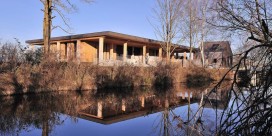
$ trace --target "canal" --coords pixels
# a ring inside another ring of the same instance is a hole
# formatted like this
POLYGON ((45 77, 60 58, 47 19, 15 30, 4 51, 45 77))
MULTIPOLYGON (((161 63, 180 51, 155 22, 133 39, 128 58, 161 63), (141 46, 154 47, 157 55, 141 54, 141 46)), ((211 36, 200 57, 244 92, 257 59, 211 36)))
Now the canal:
POLYGON ((85 136, 89 135, 100 136, 141 136, 174 135, 215 135, 222 111, 227 107, 229 103, 228 92, 230 85, 226 83, 215 92, 211 92, 213 85, 195 88, 188 87, 184 84, 174 86, 174 87, 165 89, 144 87, 131 89, 119 89, 88 91, 74 91, 21 95, 0 97, 0 135, 9 135, 32 136, 44 135, 71 136, 76 135, 85 136))

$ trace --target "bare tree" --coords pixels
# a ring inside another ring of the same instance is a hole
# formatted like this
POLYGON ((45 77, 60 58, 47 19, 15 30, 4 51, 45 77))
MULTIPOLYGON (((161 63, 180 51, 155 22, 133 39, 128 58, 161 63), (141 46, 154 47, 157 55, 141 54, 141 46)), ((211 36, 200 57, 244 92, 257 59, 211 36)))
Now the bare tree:
POLYGON ((186 0, 183 5, 184 9, 183 13, 184 13, 182 21, 182 25, 183 38, 186 39, 190 46, 190 62, 193 58, 192 54, 193 48, 194 48, 199 46, 202 65, 204 68, 204 49, 203 44, 210 31, 210 26, 209 28, 206 22, 208 14, 210 14, 208 10, 208 9, 212 4, 213 3, 209 0, 186 0))
MULTIPOLYGON (((43 13, 44 11, 43 29, 44 48, 44 53, 49 53, 50 51, 50 43, 51 33, 52 29, 57 28, 59 28, 66 32, 68 32, 60 26, 52 26, 52 20, 54 17, 52 16, 53 12, 57 12, 55 13, 60 16, 60 17, 63 21, 65 25, 69 27, 66 16, 65 16, 64 12, 69 13, 78 9, 77 8, 71 1, 72 0, 40 0, 44 6, 43 13)), ((89 3, 93 1, 94 0, 80 0, 88 3, 89 3)))
POLYGON ((198 34, 197 35, 198 27, 198 23, 196 18, 197 10, 198 10, 195 5, 193 7, 193 4, 198 4, 196 3, 192 3, 196 1, 193 1, 189 0, 188 4, 189 6, 188 5, 189 9, 189 37, 190 53, 189 59, 191 62, 192 58, 192 54, 193 46, 195 46, 195 44, 193 43, 198 43, 194 41, 197 40, 198 36, 197 38, 198 34))
POLYGON ((206 37, 208 32, 206 23, 207 15, 207 9, 209 4, 209 0, 200 0, 202 1, 198 1, 200 2, 200 7, 201 13, 200 17, 201 25, 200 29, 201 27, 201 38, 199 47, 200 51, 202 66, 203 68, 205 65, 204 49, 204 43, 205 37, 206 37))
POLYGON ((214 11, 218 14, 214 18, 209 21, 209 23, 224 30, 228 31, 232 33, 247 33, 248 35, 248 39, 256 41, 260 43, 264 43, 268 41, 269 41, 269 37, 271 37, 271 33, 268 28, 271 28, 272 24, 271 23, 271 17, 272 11, 266 7, 272 6, 272 2, 268 0, 243 0, 241 1, 235 0, 231 2, 229 1, 218 0, 217 4, 218 5, 214 7, 214 11))
POLYGON ((189 57, 190 63, 192 59, 192 55, 193 47, 196 47, 197 43, 198 45, 199 39, 200 25, 199 14, 200 10, 199 9, 199 3, 197 0, 191 1, 193 0, 185 0, 183 6, 183 14, 184 14, 182 18, 181 27, 182 27, 181 29, 184 37, 183 38, 189 43, 190 49, 190 53, 189 57))
MULTIPOLYGON (((262 134, 267 135, 272 135, 272 119, 271 115, 272 111, 271 105, 272 99, 272 57, 272 34, 270 30, 272 26, 271 20, 272 18, 272 11, 270 7, 272 6, 272 1, 268 0, 234 0, 230 1, 222 0, 218 0, 214 10, 218 16, 214 17, 209 23, 217 27, 232 33, 244 34, 248 36, 245 40, 252 41, 248 48, 239 54, 240 57, 237 63, 230 71, 234 71, 232 87, 228 95, 231 96, 231 101, 226 110, 223 111, 220 122, 218 134, 221 135, 258 135, 262 134), (244 86, 239 85, 239 81, 245 81, 244 77, 239 79, 238 74, 242 67, 245 72, 248 81, 244 86)), ((216 91, 222 82, 219 82, 213 91, 216 91)))
POLYGON ((161 46, 166 54, 167 60, 168 62, 170 59, 171 55, 176 47, 175 43, 179 43, 181 40, 180 21, 181 12, 182 0, 157 0, 157 5, 155 9, 154 8, 155 17, 158 22, 157 21, 158 25, 154 25, 155 33, 158 39, 162 40, 163 41, 161 45, 161 46))

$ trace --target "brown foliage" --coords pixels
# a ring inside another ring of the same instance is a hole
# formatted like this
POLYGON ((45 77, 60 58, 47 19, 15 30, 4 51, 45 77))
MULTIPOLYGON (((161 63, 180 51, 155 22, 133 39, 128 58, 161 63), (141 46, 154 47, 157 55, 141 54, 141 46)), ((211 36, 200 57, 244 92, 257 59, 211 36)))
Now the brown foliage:
POLYGON ((13 56, 18 56, 9 61, 3 62, 0 65, 1 70, 0 75, 0 95, 6 95, 26 93, 35 93, 47 91, 72 90, 90 90, 100 88, 120 88, 129 87, 148 86, 171 87, 175 83, 186 82, 187 74, 194 75, 198 72, 205 75, 202 76, 209 77, 209 74, 205 74, 204 69, 191 67, 192 68, 184 68, 180 65, 174 64, 161 64, 155 67, 143 67, 131 65, 113 66, 102 66, 94 65, 89 63, 63 62, 56 61, 56 54, 45 55, 41 54, 35 52, 19 52, 11 52, 14 50, 8 50, 9 53, 13 53, 13 56))

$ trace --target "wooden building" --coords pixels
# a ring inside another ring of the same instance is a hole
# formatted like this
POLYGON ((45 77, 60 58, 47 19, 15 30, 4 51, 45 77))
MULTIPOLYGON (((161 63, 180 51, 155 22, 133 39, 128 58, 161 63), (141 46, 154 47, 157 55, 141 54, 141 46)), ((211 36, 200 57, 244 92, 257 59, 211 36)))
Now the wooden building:
MULTIPOLYGON (((110 65, 118 63, 148 64, 152 64, 161 61, 165 56, 162 47, 161 48, 162 42, 160 41, 124 34, 108 31, 100 32, 84 34, 56 37, 51 38, 51 44, 50 48, 51 52, 56 54, 56 58, 61 61, 70 61, 85 62, 98 63, 104 65, 110 65)), ((172 55, 173 61, 185 61, 187 57, 187 53, 189 52, 189 48, 185 46, 180 45, 176 45, 176 48, 172 55)), ((25 42, 33 46, 38 45, 43 46, 43 39, 36 39, 27 41, 25 42)))
POLYGON ((204 42, 204 48, 205 64, 214 68, 228 68, 232 66, 233 60, 233 55, 230 44, 228 41, 216 41, 214 42, 204 42))

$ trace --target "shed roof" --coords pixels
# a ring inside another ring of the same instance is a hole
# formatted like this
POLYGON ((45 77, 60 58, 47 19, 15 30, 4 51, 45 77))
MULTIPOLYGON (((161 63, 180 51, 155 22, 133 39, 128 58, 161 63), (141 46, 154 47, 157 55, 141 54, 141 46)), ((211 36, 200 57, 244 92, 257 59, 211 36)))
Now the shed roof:
POLYGON ((227 56, 232 56, 232 52, 231 48, 230 43, 229 41, 214 41, 210 42, 204 42, 204 52, 222 52, 227 56))

